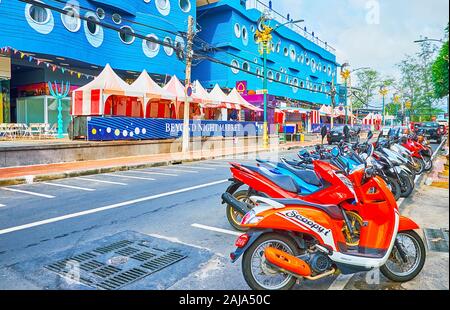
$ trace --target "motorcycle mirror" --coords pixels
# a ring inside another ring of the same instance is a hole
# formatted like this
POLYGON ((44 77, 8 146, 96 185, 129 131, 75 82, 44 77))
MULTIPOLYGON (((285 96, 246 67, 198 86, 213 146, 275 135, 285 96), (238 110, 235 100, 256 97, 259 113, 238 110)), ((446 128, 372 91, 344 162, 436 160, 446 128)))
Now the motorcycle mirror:
POLYGON ((335 158, 337 158, 340 154, 340 149, 338 147, 334 147, 331 151, 331 155, 335 158))

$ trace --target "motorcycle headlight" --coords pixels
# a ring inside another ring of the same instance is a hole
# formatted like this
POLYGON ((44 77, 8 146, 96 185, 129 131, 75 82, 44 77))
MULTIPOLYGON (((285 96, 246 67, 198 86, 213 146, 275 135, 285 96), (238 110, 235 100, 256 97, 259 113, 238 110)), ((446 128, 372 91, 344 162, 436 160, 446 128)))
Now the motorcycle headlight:
POLYGON ((345 176, 341 174, 336 174, 338 177, 342 182, 350 191, 353 194, 356 201, 357 203, 358 201, 358 199, 356 193, 354 189, 353 183, 345 176))

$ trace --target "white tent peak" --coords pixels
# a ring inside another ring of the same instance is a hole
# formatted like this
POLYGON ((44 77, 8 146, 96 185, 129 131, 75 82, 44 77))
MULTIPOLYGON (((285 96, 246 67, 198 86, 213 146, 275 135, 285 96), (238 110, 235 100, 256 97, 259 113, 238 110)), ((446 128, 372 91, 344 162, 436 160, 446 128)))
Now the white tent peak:
POLYGON ((131 86, 133 91, 145 93, 148 96, 159 96, 164 99, 174 99, 174 97, 171 93, 164 89, 155 82, 148 73, 145 68, 139 76, 131 86))

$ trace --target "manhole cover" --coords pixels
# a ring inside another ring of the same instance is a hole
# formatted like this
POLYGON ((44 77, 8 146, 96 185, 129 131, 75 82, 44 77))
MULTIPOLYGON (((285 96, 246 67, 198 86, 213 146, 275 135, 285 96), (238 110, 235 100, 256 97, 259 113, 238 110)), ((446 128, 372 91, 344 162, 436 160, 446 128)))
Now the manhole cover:
POLYGON ((187 257, 187 256, 177 251, 171 250, 165 250, 150 246, 144 241, 136 241, 122 240, 105 246, 61 260, 44 267, 64 277, 90 286, 98 289, 113 290, 119 289, 159 271, 180 261, 187 257))
POLYGON ((427 245, 429 251, 442 252, 449 252, 449 230, 447 229, 424 229, 424 232, 427 245))

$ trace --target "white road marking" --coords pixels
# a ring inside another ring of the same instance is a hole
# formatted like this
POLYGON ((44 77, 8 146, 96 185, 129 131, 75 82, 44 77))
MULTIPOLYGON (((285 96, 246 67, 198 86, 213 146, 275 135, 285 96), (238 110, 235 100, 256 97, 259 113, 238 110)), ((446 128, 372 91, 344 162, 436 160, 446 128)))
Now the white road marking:
POLYGON ((218 232, 226 234, 235 236, 239 236, 243 234, 243 233, 238 232, 214 227, 204 225, 195 223, 190 226, 197 228, 211 231, 218 232))
POLYGON ((177 166, 177 168, 184 169, 193 169, 208 170, 215 170, 215 168, 211 168, 199 166, 187 166, 183 165, 185 166, 177 166))
POLYGON ((203 164, 215 167, 232 167, 228 164, 224 163, 205 163, 203 164))
POLYGON ((132 170, 133 173, 138 173, 150 175, 156 175, 167 176, 176 177, 179 175, 175 174, 172 174, 156 172, 146 171, 140 171, 132 170))
POLYGON ((77 179, 87 181, 102 183, 116 185, 121 185, 126 186, 129 184, 118 182, 107 181, 101 180, 93 179, 81 177, 79 177, 75 179, 77 179))
POLYGON ((155 181, 156 180, 152 178, 148 178, 133 176, 131 176, 119 174, 103 174, 103 175, 115 177, 124 178, 132 179, 143 180, 155 181))
POLYGON ((52 223, 59 222, 68 219, 75 218, 104 211, 123 207, 160 198, 174 195, 199 189, 213 186, 228 182, 228 180, 221 180, 181 189, 164 193, 144 197, 115 204, 93 209, 52 218, 9 228, 0 230, 0 235, 23 230, 52 223))
POLYGON ((50 186, 60 187, 64 188, 80 190, 85 191, 95 191, 95 189, 81 187, 68 185, 62 184, 52 183, 48 183, 45 182, 41 183, 50 186))
POLYGON ((353 276, 355 274, 351 274, 345 275, 341 274, 337 276, 337 277, 333 282, 328 288, 328 290, 343 290, 349 281, 353 276))
POLYGON ((20 193, 26 194, 30 195, 35 196, 52 199, 53 198, 55 198, 55 196, 54 196, 33 192, 10 188, 2 187, 1 189, 8 191, 20 193))
POLYGON ((187 173, 199 173, 198 171, 186 170, 177 169, 167 168, 153 168, 155 169, 167 171, 177 172, 180 173, 178 172, 187 173))

